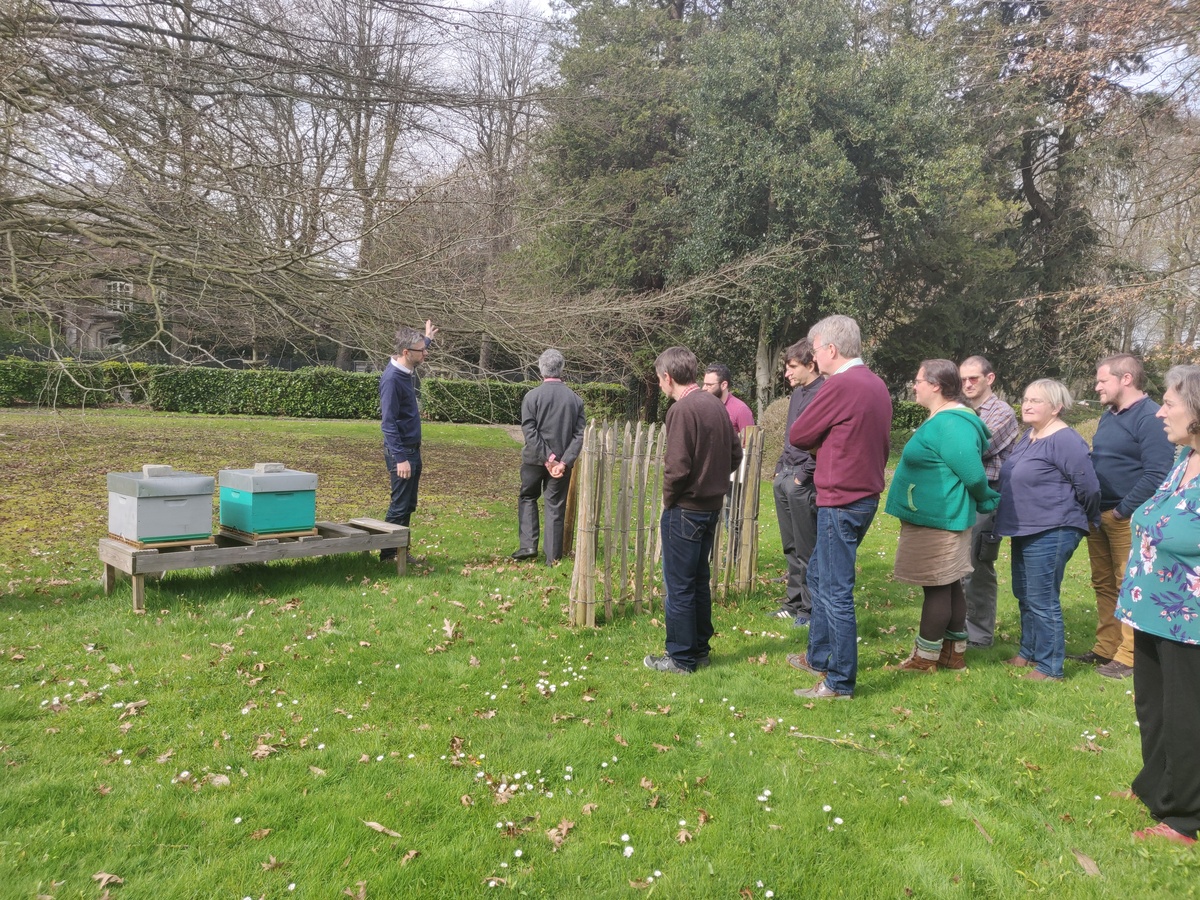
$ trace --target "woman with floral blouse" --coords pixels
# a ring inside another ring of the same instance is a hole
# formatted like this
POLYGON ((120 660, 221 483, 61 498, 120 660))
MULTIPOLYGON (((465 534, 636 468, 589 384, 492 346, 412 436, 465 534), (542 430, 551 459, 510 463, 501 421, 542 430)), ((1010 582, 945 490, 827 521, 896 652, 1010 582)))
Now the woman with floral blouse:
POLYGON ((1182 448, 1175 465, 1157 492, 1131 516, 1133 539, 1132 552, 1119 595, 1116 617, 1135 629, 1134 688, 1137 717, 1141 732, 1143 766, 1127 796, 1141 800, 1159 824, 1133 833, 1137 839, 1159 837, 1183 844, 1195 844, 1200 823, 1200 476, 1200 366, 1176 366, 1168 372, 1163 403, 1157 415, 1163 422, 1168 439, 1182 448))

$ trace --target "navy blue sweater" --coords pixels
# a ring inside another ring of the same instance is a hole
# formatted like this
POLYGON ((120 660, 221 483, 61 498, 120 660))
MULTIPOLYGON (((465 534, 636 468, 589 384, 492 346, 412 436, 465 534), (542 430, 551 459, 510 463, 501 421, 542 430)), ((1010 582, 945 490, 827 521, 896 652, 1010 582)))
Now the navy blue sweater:
POLYGON ((1101 489, 1100 509, 1104 510, 1115 509, 1118 516, 1128 518, 1156 491, 1171 467, 1177 448, 1167 439, 1162 422, 1155 418, 1160 406, 1151 399, 1146 397, 1118 413, 1108 410, 1102 416, 1092 443, 1092 461, 1101 489))
POLYGON ((404 371, 390 360, 380 378, 379 389, 381 412, 381 424, 385 449, 396 463, 408 461, 408 449, 419 447, 421 440, 421 422, 413 373, 404 371))

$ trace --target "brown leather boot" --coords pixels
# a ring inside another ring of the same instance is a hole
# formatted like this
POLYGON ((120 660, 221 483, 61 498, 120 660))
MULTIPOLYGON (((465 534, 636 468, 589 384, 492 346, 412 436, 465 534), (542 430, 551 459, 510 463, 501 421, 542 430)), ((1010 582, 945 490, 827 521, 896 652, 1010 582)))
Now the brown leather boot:
POLYGON ((966 640, 955 640, 947 638, 943 640, 942 648, 937 663, 938 667, 942 669, 962 669, 966 668, 965 656, 966 640))
POLYGON ((938 657, 935 651, 925 651, 914 645, 911 655, 893 668, 897 671, 910 672, 936 673, 938 667, 938 657))

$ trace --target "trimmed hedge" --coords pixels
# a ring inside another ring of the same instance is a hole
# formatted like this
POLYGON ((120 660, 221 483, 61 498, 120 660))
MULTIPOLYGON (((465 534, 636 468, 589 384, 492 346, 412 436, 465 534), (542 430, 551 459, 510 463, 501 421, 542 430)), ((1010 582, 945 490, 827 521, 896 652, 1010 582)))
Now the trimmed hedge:
POLYGON ((81 363, 69 361, 62 363, 46 363, 17 358, 0 359, 0 405, 32 404, 42 406, 95 406, 111 403, 144 403, 147 399, 147 391, 156 374, 170 368, 142 363, 129 363, 112 361, 101 363, 81 363))
MULTIPOLYGON (((156 410, 211 415, 258 415, 306 418, 379 418, 378 374, 350 373, 330 367, 310 367, 291 372, 279 370, 240 370, 187 366, 167 366, 113 362, 63 365, 13 358, 0 360, 0 405, 11 406, 20 403, 54 406, 147 403, 156 410)), ((509 382, 429 378, 421 380, 422 418, 433 421, 490 424, 519 424, 522 398, 539 382, 509 382)), ((603 419, 623 419, 628 417, 633 398, 621 385, 592 383, 573 387, 584 400, 588 416, 603 419)))

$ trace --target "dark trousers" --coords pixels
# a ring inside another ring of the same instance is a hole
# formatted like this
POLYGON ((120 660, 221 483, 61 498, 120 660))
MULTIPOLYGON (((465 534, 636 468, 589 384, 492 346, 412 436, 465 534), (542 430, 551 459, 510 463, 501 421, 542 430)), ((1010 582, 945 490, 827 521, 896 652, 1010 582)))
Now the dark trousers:
POLYGON ((545 509, 545 533, 543 542, 546 562, 551 563, 563 557, 563 537, 565 509, 571 474, 571 468, 560 478, 552 478, 544 465, 521 464, 521 485, 518 503, 519 537, 519 548, 537 550, 539 539, 539 519, 537 501, 541 496, 545 509))
POLYGON ((815 488, 811 482, 801 485, 796 484, 794 467, 786 466, 781 468, 774 481, 773 488, 777 516, 788 573, 786 599, 783 607, 793 614, 810 614, 812 607, 811 597, 807 583, 807 569, 816 543, 817 515, 815 488))
POLYGON ((699 511, 673 507, 663 510, 660 525, 664 587, 666 592, 664 607, 666 626, 665 652, 681 667, 689 671, 694 671, 700 658, 708 657, 713 634, 710 577, 710 559, 719 511, 699 511))
POLYGON ((1188 645, 1139 631, 1134 632, 1134 683, 1135 705, 1141 736, 1143 767, 1132 783, 1132 789, 1148 808, 1152 816, 1179 832, 1194 838, 1200 826, 1200 692, 1200 645, 1188 645))
POLYGON ((409 526, 411 515, 417 508, 418 493, 422 464, 419 447, 405 448, 411 468, 410 478, 404 479, 397 476, 396 471, 397 462, 385 449, 385 459, 389 475, 391 488, 391 497, 385 520, 390 523, 409 526))

